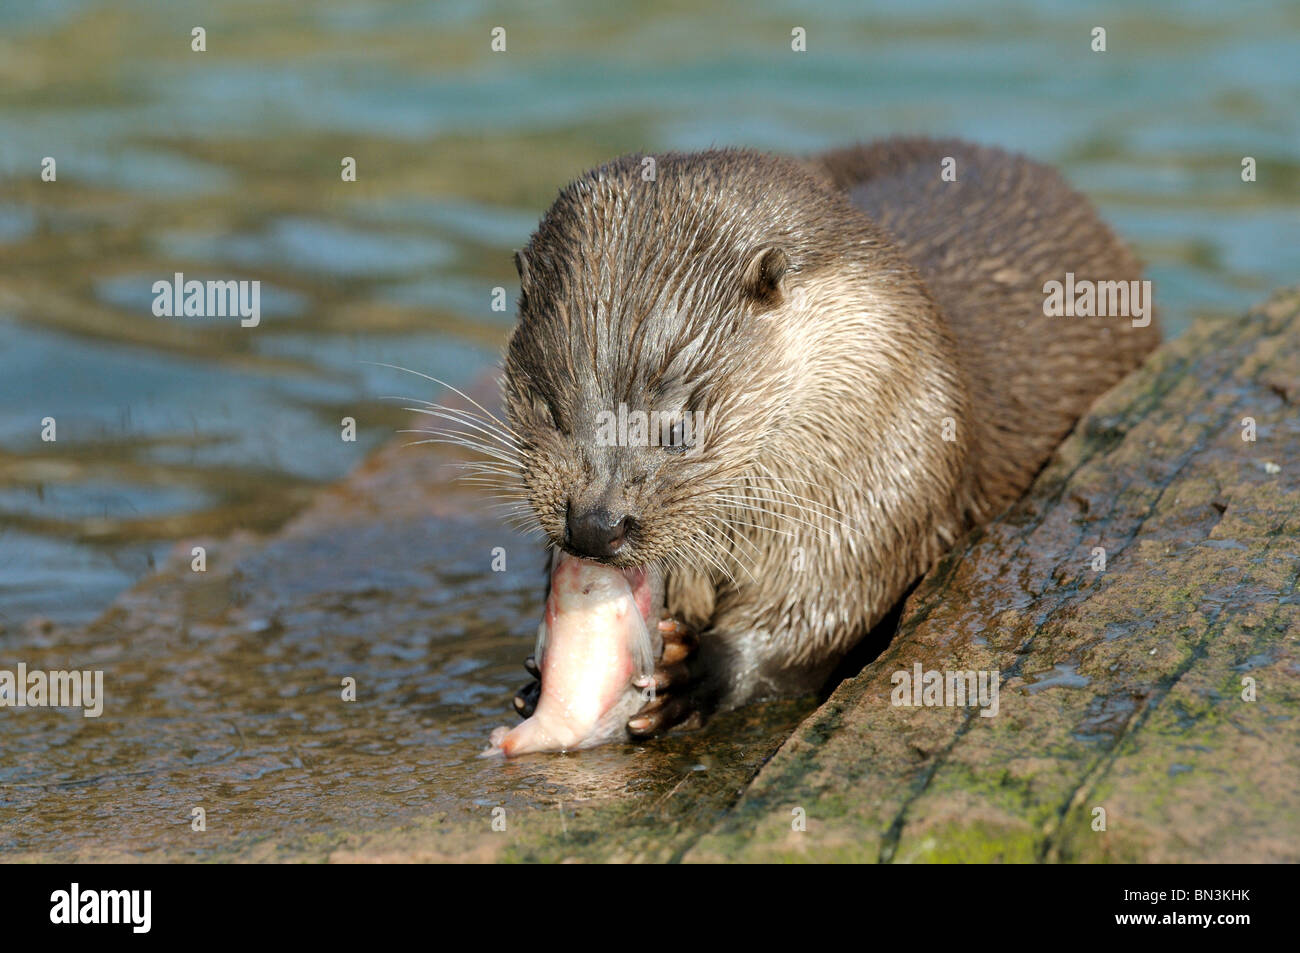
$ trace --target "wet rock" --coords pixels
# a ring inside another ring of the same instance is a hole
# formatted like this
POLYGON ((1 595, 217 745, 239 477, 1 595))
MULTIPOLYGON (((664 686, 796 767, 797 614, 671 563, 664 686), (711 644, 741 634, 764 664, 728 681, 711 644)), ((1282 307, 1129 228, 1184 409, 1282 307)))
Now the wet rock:
POLYGON ((521 663, 533 648, 546 580, 539 545, 505 530, 480 495, 453 483, 455 458, 405 437, 375 453, 346 480, 320 492, 292 522, 268 538, 247 531, 221 539, 189 538, 175 546, 167 566, 129 591, 92 625, 56 627, 39 618, 18 631, 0 632, 0 668, 102 670, 105 711, 95 719, 70 709, 0 708, 0 855, 9 860, 213 860, 292 861, 674 859, 717 818, 813 705, 812 700, 771 705, 729 715, 699 733, 674 735, 652 745, 617 745, 561 756, 539 754, 505 764, 477 758, 494 726, 517 720, 510 699, 528 677, 521 663), (204 548, 203 571, 195 571, 195 546, 204 548))
POLYGON ((1158 352, 1144 368, 1102 399, 1021 501, 1000 519, 957 547, 913 593, 891 646, 805 720, 751 785, 730 814, 684 856, 686 860, 1037 861, 1296 861, 1300 856, 1300 427, 1293 400, 1300 376, 1300 292, 1281 293, 1241 323, 1202 323, 1158 352), (894 675, 919 663, 924 670, 999 672, 999 714, 983 718, 978 708, 893 705, 894 675))
POLYGON ((1100 402, 1018 505, 959 545, 916 589, 890 647, 814 711, 810 699, 750 708, 653 742, 500 763, 476 759, 490 728, 507 717, 541 608, 543 573, 536 546, 502 530, 477 499, 451 484, 451 457, 423 448, 384 447, 345 481, 323 492, 280 533, 179 543, 168 567, 131 590, 92 625, 0 631, 3 658, 43 669, 103 669, 106 700, 102 718, 49 709, 5 710, 0 768, 0 850, 7 860, 887 860, 1300 860, 1300 593, 1300 423, 1294 404, 1300 372, 1300 293, 1282 294, 1243 322, 1199 324, 1100 402), (998 714, 985 718, 978 707, 894 706, 895 674, 934 671, 998 673, 998 714), (507 552, 509 572, 488 571, 496 547, 507 552), (206 572, 192 572, 193 546, 206 546, 206 572), (356 678, 356 702, 342 699, 343 679, 356 678))

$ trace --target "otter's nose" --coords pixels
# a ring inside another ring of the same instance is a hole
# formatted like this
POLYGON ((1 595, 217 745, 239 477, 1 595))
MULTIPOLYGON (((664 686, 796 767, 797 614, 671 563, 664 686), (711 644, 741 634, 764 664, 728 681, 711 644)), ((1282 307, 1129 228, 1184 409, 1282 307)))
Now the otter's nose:
POLYGON ((630 520, 628 516, 616 515, 602 507, 577 511, 570 505, 566 523, 566 543, 575 553, 592 558, 604 558, 614 556, 623 545, 630 520))

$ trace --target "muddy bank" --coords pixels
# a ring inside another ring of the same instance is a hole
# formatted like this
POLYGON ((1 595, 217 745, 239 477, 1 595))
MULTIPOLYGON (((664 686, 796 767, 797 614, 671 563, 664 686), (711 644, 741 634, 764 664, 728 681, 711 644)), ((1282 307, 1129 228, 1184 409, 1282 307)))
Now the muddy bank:
POLYGON ((103 669, 107 699, 100 719, 48 708, 0 711, 0 847, 4 859, 353 860, 1292 860, 1300 858, 1300 595, 1300 294, 1283 294, 1243 322, 1198 325, 1097 405, 1021 503, 946 559, 915 591, 891 648, 815 710, 808 699, 721 717, 702 732, 558 757, 533 756, 505 765, 475 758, 492 726, 514 720, 509 706, 540 610, 543 581, 536 545, 501 529, 474 495, 451 486, 447 456, 427 447, 387 446, 273 537, 186 541, 170 563, 88 627, 33 623, 0 633, 0 667, 103 669), (892 706, 893 674, 921 669, 999 672, 999 714, 983 718, 975 708, 892 706), (191 571, 192 545, 206 546, 207 571, 191 571), (346 678, 356 679, 356 701, 342 698, 346 678), (1242 441, 1245 417, 1254 419, 1255 441, 1242 441), (194 831, 194 808, 203 808, 207 830, 194 831))

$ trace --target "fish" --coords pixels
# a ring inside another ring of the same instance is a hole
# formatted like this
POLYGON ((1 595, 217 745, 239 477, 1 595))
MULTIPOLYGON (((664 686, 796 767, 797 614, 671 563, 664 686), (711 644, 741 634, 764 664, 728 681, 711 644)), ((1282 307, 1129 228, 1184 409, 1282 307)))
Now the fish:
POLYGON ((664 647, 658 625, 664 599, 660 575, 651 568, 620 569, 558 551, 553 556, 549 590, 544 615, 538 633, 535 658, 541 672, 540 696, 532 715, 513 728, 495 728, 483 756, 501 754, 508 758, 528 753, 573 751, 627 738, 626 723, 652 696, 633 682, 649 679, 664 647))

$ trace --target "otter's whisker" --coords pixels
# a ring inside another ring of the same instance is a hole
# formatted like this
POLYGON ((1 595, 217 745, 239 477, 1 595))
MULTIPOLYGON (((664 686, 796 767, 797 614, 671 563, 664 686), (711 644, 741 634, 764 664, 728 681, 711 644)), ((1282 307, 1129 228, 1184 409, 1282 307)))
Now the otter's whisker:
POLYGON ((508 424, 484 416, 466 408, 447 405, 411 396, 383 395, 379 400, 394 401, 404 403, 417 403, 428 409, 454 415, 457 419, 467 423, 472 423, 485 427, 493 433, 513 443, 518 443, 518 436, 508 424))
POLYGON ((384 367, 412 374, 447 388, 472 404, 493 421, 509 429, 507 424, 490 411, 464 392, 444 381, 411 369, 383 362, 362 361, 361 363, 384 367))
MULTIPOLYGON (((833 514, 841 512, 832 508, 819 506, 815 508, 806 506, 794 501, 805 499, 789 492, 770 487, 754 488, 769 493, 780 493, 787 498, 769 501, 777 505, 789 506, 806 513, 811 516, 823 518, 830 522, 854 533, 862 533, 863 529, 842 520, 836 519, 833 514)), ((817 501, 809 500, 807 502, 817 504, 817 501)))
POLYGON ((805 526, 813 530, 829 539, 833 538, 829 530, 825 527, 782 511, 753 505, 749 502, 752 498, 724 495, 719 498, 726 500, 728 505, 751 511, 774 518, 805 526))
POLYGON ((472 429, 483 437, 491 440, 498 444, 505 450, 512 453, 518 453, 522 447, 515 438, 498 433, 475 420, 433 409, 403 406, 403 410, 442 419, 452 423, 472 429))
MULTIPOLYGON (((729 580, 733 586, 736 585, 734 577, 718 559, 706 548, 700 548, 693 551, 705 559, 729 580)), ((687 538, 687 542, 698 539, 706 543, 708 538, 697 529, 692 531, 687 538)))
MULTIPOLYGON (((518 459, 519 451, 515 448, 505 445, 485 443, 483 437, 477 434, 464 431, 443 429, 433 430, 425 430, 412 429, 397 432, 406 432, 427 433, 443 435, 453 434, 474 442, 475 446, 483 448, 485 452, 490 451, 497 454, 508 457, 513 460, 518 459)), ((414 408, 404 408, 410 410, 414 408)))
POLYGON ((467 482, 480 482, 492 485, 521 487, 522 483, 517 474, 508 471, 479 468, 474 468, 456 475, 456 479, 467 482))
POLYGON ((749 527, 763 532, 776 534, 792 539, 798 537, 795 532, 774 527, 739 518, 729 514, 728 521, 735 525, 749 527))
POLYGON ((776 504, 790 505, 803 510, 814 516, 824 516, 832 522, 839 522, 844 528, 859 532, 864 530, 853 525, 858 520, 843 511, 822 501, 809 498, 782 488, 765 485, 753 485, 746 482, 729 485, 728 489, 737 490, 744 494, 754 493, 759 495, 750 499, 759 499, 776 504), (762 494, 780 494, 783 499, 773 500, 762 494), (838 521, 834 517, 843 517, 843 521, 838 521))
MULTIPOLYGON (((440 432, 444 435, 423 440, 415 441, 403 445, 407 447, 428 444, 445 444, 457 446, 476 451, 505 463, 514 463, 513 459, 490 448, 455 435, 453 432, 440 432)), ((431 431, 419 431, 403 430, 398 433, 439 433, 431 431)))
MULTIPOLYGON (((741 553, 733 548, 729 549, 717 540, 712 540, 716 551, 722 559, 731 561, 745 573, 751 581, 757 583, 757 578, 753 575, 753 563, 748 563, 741 557, 741 553)), ((711 520, 706 519, 705 524, 724 531, 724 525, 711 520)), ((728 533, 725 538, 729 540, 742 539, 737 534, 728 533)))

